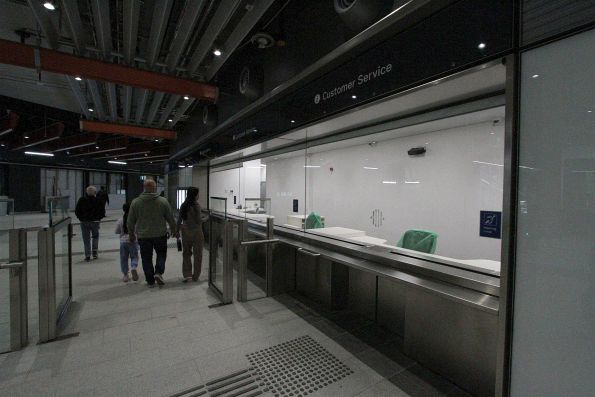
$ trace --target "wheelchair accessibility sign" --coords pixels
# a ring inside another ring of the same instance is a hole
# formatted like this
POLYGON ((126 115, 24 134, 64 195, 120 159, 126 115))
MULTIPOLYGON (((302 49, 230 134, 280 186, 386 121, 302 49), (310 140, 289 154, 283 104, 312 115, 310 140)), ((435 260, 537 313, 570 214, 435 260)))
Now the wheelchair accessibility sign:
POLYGON ((500 239, 501 237, 501 211, 480 211, 480 236, 483 237, 495 238, 500 239))

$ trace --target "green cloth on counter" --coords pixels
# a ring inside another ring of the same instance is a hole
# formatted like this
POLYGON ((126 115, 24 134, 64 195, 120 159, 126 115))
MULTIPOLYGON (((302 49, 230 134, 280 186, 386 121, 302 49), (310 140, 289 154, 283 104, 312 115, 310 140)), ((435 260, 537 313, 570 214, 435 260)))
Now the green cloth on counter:
POLYGON ((437 239, 438 235, 434 232, 422 230, 407 230, 403 235, 399 241, 396 246, 417 251, 431 254, 435 253, 437 244, 437 239))
POLYGON ((324 227, 321 216, 313 212, 311 212, 307 217, 305 223, 306 230, 307 229, 313 229, 322 228, 324 227))

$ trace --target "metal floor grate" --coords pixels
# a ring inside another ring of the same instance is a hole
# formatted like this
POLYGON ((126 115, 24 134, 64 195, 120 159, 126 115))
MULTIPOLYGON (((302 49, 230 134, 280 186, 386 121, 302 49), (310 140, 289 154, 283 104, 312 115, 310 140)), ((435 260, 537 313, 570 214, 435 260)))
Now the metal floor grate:
POLYGON ((305 336, 246 355, 255 374, 260 377, 260 385, 267 388, 275 397, 302 397, 317 391, 353 373, 354 372, 309 336, 305 336))

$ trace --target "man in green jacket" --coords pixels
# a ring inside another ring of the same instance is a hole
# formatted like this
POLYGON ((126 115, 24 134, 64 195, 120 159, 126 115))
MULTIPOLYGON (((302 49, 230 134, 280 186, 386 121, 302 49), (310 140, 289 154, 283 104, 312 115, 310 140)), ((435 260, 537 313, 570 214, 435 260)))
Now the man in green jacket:
POLYGON ((156 182, 151 179, 146 179, 144 183, 144 192, 132 201, 127 221, 127 225, 131 242, 139 241, 143 269, 148 286, 153 287, 156 281, 159 286, 164 285, 163 276, 167 253, 167 223, 170 228, 170 236, 174 236, 177 231, 172 209, 167 199, 156 193, 156 182), (154 269, 153 265, 153 249, 157 255, 154 269))

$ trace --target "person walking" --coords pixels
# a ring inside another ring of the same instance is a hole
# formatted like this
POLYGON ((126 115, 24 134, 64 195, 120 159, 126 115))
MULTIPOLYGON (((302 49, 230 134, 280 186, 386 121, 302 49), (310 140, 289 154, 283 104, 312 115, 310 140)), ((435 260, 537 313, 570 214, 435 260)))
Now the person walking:
POLYGON ((106 190, 105 187, 106 186, 101 186, 99 191, 97 194, 98 199, 103 203, 104 208, 104 210, 106 206, 109 205, 109 195, 106 190))
POLYGON ((178 232, 175 237, 179 238, 181 232, 183 256, 183 281, 188 282, 189 280, 198 281, 202 267, 202 262, 204 239, 202 227, 201 208, 198 202, 199 189, 195 187, 189 187, 187 190, 187 195, 185 200, 181 206, 178 221, 178 232), (192 257, 194 254, 194 269, 192 266, 192 257))
POLYGON ((116 226, 115 233, 120 235, 120 258, 121 270, 123 274, 123 282, 127 283, 130 279, 129 272, 128 258, 130 258, 130 272, 134 281, 139 279, 137 270, 138 262, 138 246, 137 242, 131 242, 128 230, 127 221, 130 207, 126 202, 123 206, 124 216, 118 220, 116 226))
POLYGON ((100 221, 105 215, 105 211, 104 206, 100 200, 96 197, 97 191, 93 185, 86 188, 86 194, 77 201, 75 213, 80 222, 81 231, 84 247, 85 261, 89 262, 92 254, 94 260, 98 258, 98 250, 100 221))
POLYGON ((169 225, 172 238, 177 233, 176 224, 171 207, 166 199, 156 193, 156 182, 151 179, 146 179, 143 185, 145 191, 132 201, 127 219, 127 226, 131 242, 138 240, 140 247, 141 259, 146 281, 149 287, 153 287, 156 281, 159 286, 165 285, 163 278, 167 253, 167 223, 169 225), (155 267, 153 267, 153 249, 156 253, 156 260, 155 267))

